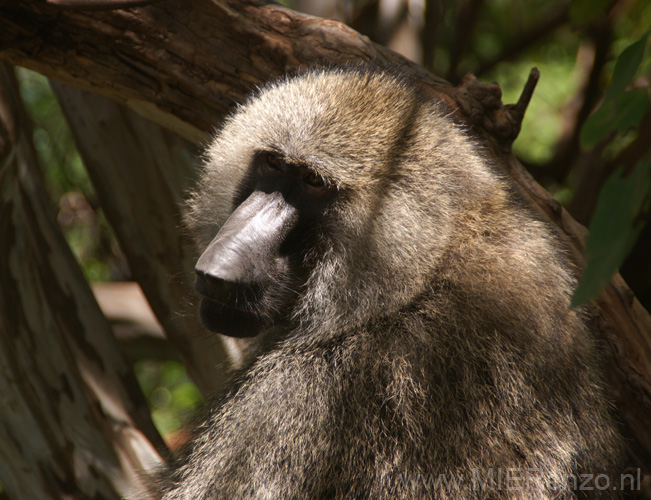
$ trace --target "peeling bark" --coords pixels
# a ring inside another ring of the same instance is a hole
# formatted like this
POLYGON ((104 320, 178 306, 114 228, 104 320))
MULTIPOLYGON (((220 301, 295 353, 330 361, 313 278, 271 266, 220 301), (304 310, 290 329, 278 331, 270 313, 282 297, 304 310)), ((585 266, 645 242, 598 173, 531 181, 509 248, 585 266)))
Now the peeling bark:
POLYGON ((3 408, 0 417, 0 480, 12 498, 38 499, 81 498, 115 499, 138 487, 140 481, 135 472, 150 469, 159 459, 153 443, 162 451, 165 447, 151 422, 148 408, 130 368, 123 359, 109 326, 93 298, 91 291, 57 225, 37 165, 26 115, 21 108, 15 78, 11 71, 2 65, 0 69, 0 142, 2 151, 0 177, 0 396, 3 408))

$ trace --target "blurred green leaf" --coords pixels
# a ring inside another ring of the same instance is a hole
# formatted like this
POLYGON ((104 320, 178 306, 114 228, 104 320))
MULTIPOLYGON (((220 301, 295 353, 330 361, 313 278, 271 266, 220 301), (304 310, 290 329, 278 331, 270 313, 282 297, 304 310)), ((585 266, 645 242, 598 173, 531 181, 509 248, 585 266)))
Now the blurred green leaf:
POLYGON ((642 88, 625 91, 626 87, 632 82, 642 62, 649 31, 638 40, 625 49, 616 60, 612 79, 601 105, 586 121, 583 126, 580 135, 581 144, 587 148, 593 147, 610 132, 615 131, 623 133, 631 128, 639 125, 645 114, 648 106, 648 88, 642 88))
POLYGON ((633 127, 638 127, 645 115, 648 103, 648 90, 644 87, 622 93, 617 101, 617 108, 615 118, 614 127, 618 132, 623 134, 633 127))
POLYGON ((587 119, 581 131, 580 139, 583 146, 589 148, 594 146, 609 133, 613 131, 624 133, 631 128, 639 126, 646 112, 648 104, 648 91, 645 87, 621 93, 617 96, 603 102, 597 111, 587 119))
POLYGON ((651 191, 651 158, 639 163, 629 178, 622 178, 620 170, 616 171, 603 186, 591 224, 585 250, 586 268, 572 299, 572 306, 583 304, 596 297, 606 285, 625 259, 632 248, 642 228, 638 216, 651 191))
POLYGON ((619 56, 616 61, 612 79, 605 95, 606 100, 613 98, 625 91, 627 86, 632 83, 639 68, 643 60, 644 53, 649 32, 647 31, 640 39, 626 48, 619 56))
POLYGON ((143 392, 148 397, 152 411, 152 416, 154 423, 159 431, 164 436, 168 436, 181 428, 184 424, 188 423, 195 411, 202 401, 202 396, 195 384, 190 379, 183 365, 176 361, 163 361, 151 359, 146 359, 136 362, 134 369, 143 392))
POLYGON ((573 0, 570 9, 570 18, 573 24, 578 25, 583 25, 588 24, 596 19, 607 11, 609 7, 613 4, 613 0, 573 0))
POLYGON ((617 104, 616 100, 610 100, 602 103, 595 113, 588 117, 581 130, 580 135, 580 140, 582 145, 587 148, 593 147, 605 136, 614 129, 613 125, 617 111, 617 104))

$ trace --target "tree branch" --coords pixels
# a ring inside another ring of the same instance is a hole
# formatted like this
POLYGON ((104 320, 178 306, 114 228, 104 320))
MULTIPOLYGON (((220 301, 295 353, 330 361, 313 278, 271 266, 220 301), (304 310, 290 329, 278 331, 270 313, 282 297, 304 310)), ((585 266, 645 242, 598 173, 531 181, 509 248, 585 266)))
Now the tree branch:
POLYGON ((0 59, 16 65, 24 66, 66 83, 115 99, 156 122, 196 142, 205 141, 208 133, 235 104, 242 101, 260 83, 315 64, 323 64, 364 61, 388 65, 398 70, 405 68, 431 87, 444 94, 451 91, 450 85, 389 50, 378 46, 337 21, 316 19, 279 6, 260 5, 256 2, 193 0, 182 2, 164 2, 140 8, 102 12, 66 10, 35 0, 0 3, 0 59))

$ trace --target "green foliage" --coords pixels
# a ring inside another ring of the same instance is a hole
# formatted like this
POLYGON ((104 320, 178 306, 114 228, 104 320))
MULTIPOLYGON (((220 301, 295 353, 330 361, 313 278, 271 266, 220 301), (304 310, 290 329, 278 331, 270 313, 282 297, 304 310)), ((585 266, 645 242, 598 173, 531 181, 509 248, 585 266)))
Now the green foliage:
POLYGON ((72 134, 46 78, 34 72, 20 68, 17 71, 22 97, 33 123, 33 141, 56 212, 59 223, 66 239, 88 279, 92 281, 105 281, 111 277, 110 261, 119 251, 111 230, 98 207, 94 207, 95 194, 80 156, 77 151, 72 134))
POLYGON ((648 89, 640 88, 617 94, 613 97, 604 101, 597 111, 591 115, 584 125, 581 132, 581 144, 586 147, 594 147, 611 132, 618 132, 622 134, 631 128, 639 125, 645 115, 648 103, 648 89))
POLYGON ((571 4, 570 13, 570 18, 573 24, 578 25, 585 25, 594 21, 607 12, 614 2, 611 0, 573 0, 571 4))
POLYGON ((616 60, 615 66, 611 82, 605 94, 605 99, 608 100, 615 97, 620 94, 625 92, 627 86, 632 83, 642 63, 649 32, 647 31, 640 39, 625 49, 616 60))
POLYGON ((64 193, 75 190, 81 192, 87 197, 93 197, 93 190, 81 159, 75 147, 74 139, 57 101, 50 88, 47 78, 35 72, 19 68, 17 74, 20 84, 20 92, 32 120, 34 131, 34 144, 50 191, 54 200, 58 200, 64 193))
MULTIPOLYGON (((624 261, 632 249, 643 226, 639 219, 651 192, 651 159, 647 158, 637 164, 631 176, 623 178, 620 170, 615 172, 603 186, 591 224, 585 251, 586 268, 572 300, 574 306, 587 302, 598 295, 624 261)), ((616 61, 611 82, 606 92, 602 105, 585 123, 581 132, 582 145, 589 147, 595 145, 611 134, 617 132, 622 134, 638 126, 648 109, 648 88, 625 90, 633 81, 641 65, 649 31, 637 41, 624 50, 616 61)))
POLYGON ((181 429, 190 419, 195 410, 202 403, 202 397, 198 389, 188 376, 183 365, 175 361, 161 361, 145 359, 136 362, 134 369, 139 382, 144 393, 150 403, 153 421, 162 436, 168 437, 181 429))
POLYGON ((622 133, 633 127, 638 127, 646 112, 648 104, 648 90, 644 88, 626 90, 633 80, 642 62, 648 35, 648 31, 643 37, 623 51, 621 55, 617 58, 611 82, 605 94, 604 101, 597 111, 587 119, 581 131, 581 141, 584 147, 593 147, 610 133, 615 131, 622 133))
POLYGON ((648 201, 651 186, 651 158, 639 164, 633 173, 627 178, 622 177, 621 170, 614 173, 603 186, 594 215, 585 249, 586 269, 572 299, 572 305, 577 306, 595 298, 607 284, 630 252, 643 226, 638 216, 648 201))

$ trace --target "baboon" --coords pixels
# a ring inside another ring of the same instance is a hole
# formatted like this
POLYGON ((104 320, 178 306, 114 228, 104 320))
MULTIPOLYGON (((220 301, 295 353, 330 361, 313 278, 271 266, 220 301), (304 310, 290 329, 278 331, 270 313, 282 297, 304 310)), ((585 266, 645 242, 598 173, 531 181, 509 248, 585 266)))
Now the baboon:
POLYGON ((597 350, 580 312, 569 307, 576 276, 558 236, 518 197, 508 179, 493 166, 481 144, 451 118, 444 105, 425 98, 415 86, 388 71, 348 68, 316 70, 266 86, 229 118, 208 149, 202 179, 189 204, 188 224, 203 252, 196 265, 196 287, 202 296, 200 316, 207 329, 231 337, 256 337, 229 388, 209 410, 186 457, 171 471, 162 495, 164 499, 250 499, 543 498, 614 497, 614 490, 582 489, 579 474, 612 474, 617 470, 620 442, 600 381, 597 350))

